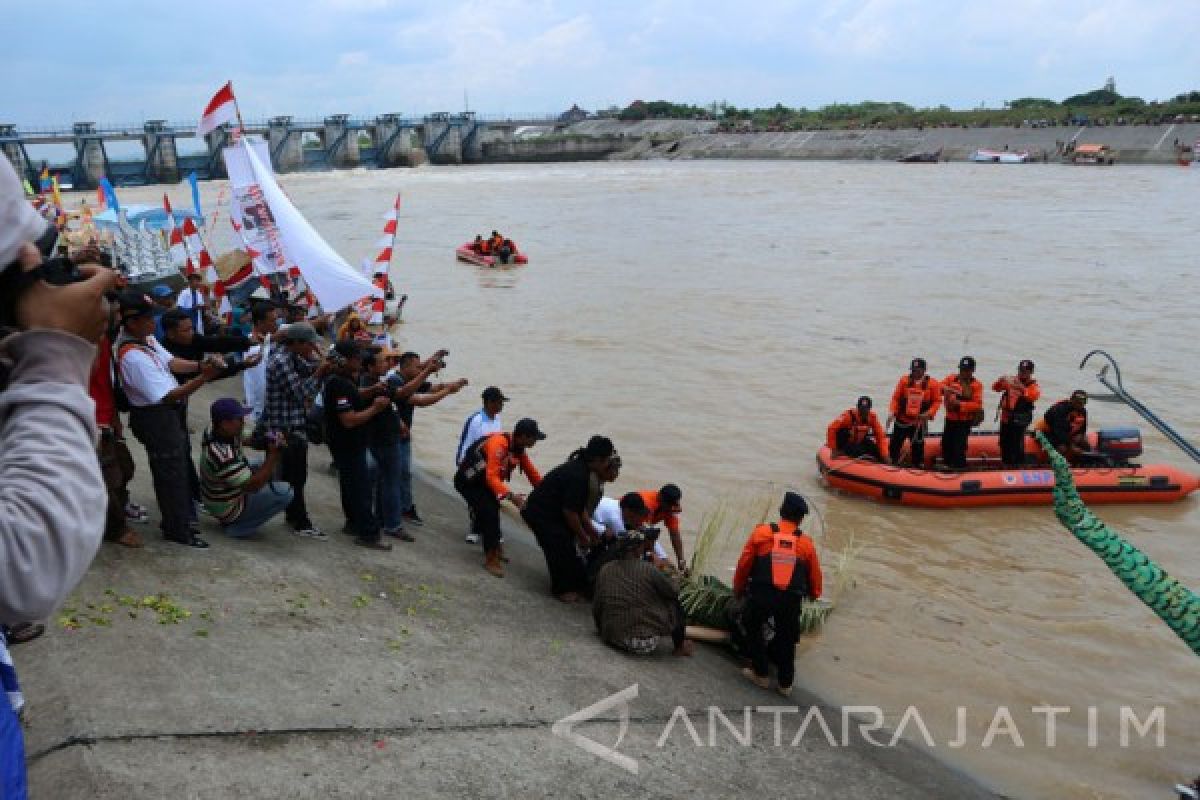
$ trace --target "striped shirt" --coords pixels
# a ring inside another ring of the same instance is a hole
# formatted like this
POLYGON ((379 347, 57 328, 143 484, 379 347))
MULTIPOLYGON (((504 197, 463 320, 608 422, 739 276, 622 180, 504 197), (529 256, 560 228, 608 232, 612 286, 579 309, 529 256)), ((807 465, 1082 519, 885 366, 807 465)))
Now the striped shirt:
POLYGON ((243 454, 240 442, 229 442, 217 439, 206 431, 203 441, 199 473, 204 506, 223 526, 235 522, 242 512, 245 504, 244 486, 252 477, 252 469, 243 454))
POLYGON ((456 466, 461 464, 473 444, 485 435, 502 431, 502 425, 499 414, 494 417, 489 417, 485 410, 481 409, 467 418, 461 432, 456 459, 456 466))

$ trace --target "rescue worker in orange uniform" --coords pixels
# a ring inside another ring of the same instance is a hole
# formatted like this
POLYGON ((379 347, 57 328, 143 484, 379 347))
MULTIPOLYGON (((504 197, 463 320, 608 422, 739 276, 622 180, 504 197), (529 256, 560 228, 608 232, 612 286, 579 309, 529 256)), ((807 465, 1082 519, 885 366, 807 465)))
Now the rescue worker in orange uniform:
POLYGON ((899 380, 893 392, 889 406, 888 424, 893 425, 888 454, 892 463, 897 463, 901 460, 905 441, 910 441, 910 464, 920 468, 924 462, 924 441, 927 434, 929 421, 934 418, 941 404, 941 394, 939 384, 926 373, 926 360, 917 356, 911 361, 909 374, 899 380))
POLYGON ((484 241, 481 235, 477 234, 471 245, 471 249, 474 253, 482 255, 485 254, 483 249, 484 241))
POLYGON ((645 526, 664 525, 667 529, 677 561, 677 566, 680 571, 686 571, 686 563, 678 516, 682 510, 681 505, 682 493, 677 485, 669 483, 664 485, 656 492, 652 490, 643 490, 638 492, 648 509, 648 515, 644 523, 645 526))
POLYGON ((1025 463, 1025 438, 1028 427, 1032 423, 1035 404, 1042 394, 1033 373, 1035 365, 1030 359, 1020 361, 1016 376, 1001 376, 992 385, 993 391, 1001 392, 999 440, 1002 463, 1007 467, 1019 467, 1025 463))
POLYGON ((779 512, 780 523, 758 525, 752 532, 739 559, 733 581, 735 597, 746 599, 741 621, 752 666, 743 670, 743 674, 761 688, 769 688, 769 666, 773 662, 777 670, 778 692, 785 697, 790 695, 794 678, 795 645, 798 638, 798 619, 803 601, 819 599, 822 592, 822 574, 814 543, 799 528, 808 511, 807 503, 801 495, 790 491, 785 493, 779 512), (764 635, 764 624, 771 618, 774 622, 774 636, 769 646, 764 635))
POLYGON ((940 383, 945 409, 945 422, 942 440, 942 456, 947 467, 960 470, 965 469, 970 429, 983 421, 983 386, 974 376, 976 365, 975 359, 968 355, 960 359, 958 373, 949 376, 940 383))
POLYGON ((1055 447, 1072 463, 1076 463, 1083 452, 1090 450, 1086 435, 1088 418, 1086 408, 1088 393, 1080 388, 1071 393, 1070 398, 1057 402, 1046 411, 1041 422, 1037 426, 1055 447))
POLYGON ((454 486, 471 508, 477 532, 481 535, 484 554, 484 568, 495 577, 504 577, 503 556, 499 515, 500 503, 508 499, 519 511, 525 506, 525 494, 514 493, 507 484, 516 468, 520 469, 534 488, 541 484, 541 476, 529 458, 527 451, 545 437, 534 420, 526 418, 518 421, 512 433, 500 432, 489 434, 476 441, 468 450, 457 470, 454 479, 454 486))
POLYGON ((830 424, 827 430, 827 444, 833 457, 844 456, 855 458, 866 456, 888 464, 888 458, 883 455, 883 444, 886 440, 885 431, 877 416, 872 410, 872 402, 870 397, 862 396, 857 399, 856 408, 845 411, 830 424))

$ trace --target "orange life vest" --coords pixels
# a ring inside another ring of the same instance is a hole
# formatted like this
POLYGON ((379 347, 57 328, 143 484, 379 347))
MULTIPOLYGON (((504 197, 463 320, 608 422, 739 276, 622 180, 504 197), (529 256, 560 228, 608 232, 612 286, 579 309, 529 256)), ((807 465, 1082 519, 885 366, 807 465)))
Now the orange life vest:
POLYGON ((783 533, 777 524, 772 523, 771 528, 773 540, 769 554, 757 556, 751 572, 751 582, 761 585, 770 585, 779 591, 808 596, 808 563, 796 556, 800 530, 797 528, 795 533, 783 533))
POLYGON ((854 444, 859 444, 865 440, 871 431, 869 412, 867 418, 861 418, 855 409, 851 409, 844 412, 843 419, 848 419, 849 424, 841 429, 848 431, 848 442, 854 444))
POLYGON ((925 375, 919 384, 914 382, 910 375, 907 380, 908 385, 904 393, 904 399, 903 418, 912 420, 918 417, 920 413, 928 408, 929 404, 926 399, 926 394, 929 382, 929 376, 925 375))

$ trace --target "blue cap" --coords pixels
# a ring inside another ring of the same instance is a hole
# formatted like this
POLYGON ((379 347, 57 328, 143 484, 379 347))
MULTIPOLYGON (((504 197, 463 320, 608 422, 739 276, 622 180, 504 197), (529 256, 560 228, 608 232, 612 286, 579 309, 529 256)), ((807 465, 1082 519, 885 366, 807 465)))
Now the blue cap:
POLYGON ((157 298, 166 298, 176 293, 170 287, 164 284, 159 284, 152 287, 150 294, 157 298))
POLYGON ((252 413, 253 409, 242 405, 238 400, 227 397, 214 401, 210 408, 211 419, 214 423, 236 419, 242 419, 252 413))

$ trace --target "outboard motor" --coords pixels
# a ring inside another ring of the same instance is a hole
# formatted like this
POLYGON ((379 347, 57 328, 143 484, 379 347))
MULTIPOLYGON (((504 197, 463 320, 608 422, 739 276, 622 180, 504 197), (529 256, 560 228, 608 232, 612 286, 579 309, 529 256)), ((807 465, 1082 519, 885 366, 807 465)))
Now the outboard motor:
POLYGON ((1141 455, 1143 451, 1142 439, 1138 428, 1126 427, 1124 428, 1107 428, 1098 430, 1097 450, 1109 458, 1116 464, 1123 464, 1141 455))

